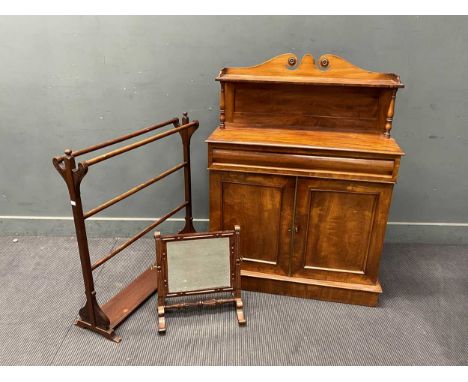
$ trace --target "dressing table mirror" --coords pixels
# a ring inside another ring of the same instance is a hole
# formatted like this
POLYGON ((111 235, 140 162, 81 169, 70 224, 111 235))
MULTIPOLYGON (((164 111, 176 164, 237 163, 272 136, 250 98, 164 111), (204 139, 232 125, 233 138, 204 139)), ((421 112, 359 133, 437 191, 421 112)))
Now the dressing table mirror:
POLYGON ((243 326, 246 322, 243 311, 240 283, 240 269, 241 257, 239 251, 240 245, 240 227, 236 226, 234 230, 222 231, 207 233, 191 233, 171 235, 162 235, 158 232, 155 233, 156 247, 156 262, 158 290, 157 308, 158 312, 158 333, 166 333, 165 315, 166 310, 200 306, 215 306, 221 304, 231 303, 235 305, 238 323, 243 326), (218 294, 223 292, 232 294, 226 298, 216 298, 167 304, 166 299, 181 298, 196 295, 218 294))

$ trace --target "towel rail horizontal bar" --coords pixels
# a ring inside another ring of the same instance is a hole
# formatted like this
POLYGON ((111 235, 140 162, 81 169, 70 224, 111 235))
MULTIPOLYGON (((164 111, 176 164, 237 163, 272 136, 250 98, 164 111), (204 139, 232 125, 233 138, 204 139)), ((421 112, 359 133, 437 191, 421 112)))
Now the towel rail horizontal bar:
POLYGON ((142 140, 126 146, 111 151, 107 153, 82 162, 83 165, 87 167, 91 166, 100 162, 129 151, 166 137, 174 134, 194 126, 198 126, 198 121, 192 121, 192 122, 185 124, 181 126, 142 140))
MULTIPOLYGON (((77 157, 88 153, 94 151, 116 144, 121 142, 138 136, 152 131, 166 126, 172 124, 176 127, 179 123, 179 118, 176 117, 171 119, 136 131, 98 144, 82 149, 74 151, 66 150, 71 157, 77 157)), ((64 156, 57 158, 60 162, 66 157, 64 156)))
POLYGON ((106 256, 97 261, 91 266, 91 271, 97 268, 112 258, 130 245, 137 240, 146 234, 160 224, 181 210, 190 202, 186 201, 180 205, 176 208, 151 224, 137 234, 121 245, 115 249, 106 256))
POLYGON ((96 207, 90 210, 83 215, 83 218, 86 219, 119 202, 134 194, 139 191, 160 180, 182 168, 187 165, 187 162, 183 162, 179 164, 151 179, 134 187, 131 189, 119 195, 96 207))

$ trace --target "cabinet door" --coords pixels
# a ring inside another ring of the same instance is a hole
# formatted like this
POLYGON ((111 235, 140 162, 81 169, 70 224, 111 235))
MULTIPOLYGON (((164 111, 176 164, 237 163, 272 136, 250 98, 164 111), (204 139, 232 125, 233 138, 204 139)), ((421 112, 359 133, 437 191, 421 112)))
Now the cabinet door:
POLYGON ((292 224, 292 216, 294 200, 295 178, 279 176, 211 171, 210 176, 210 230, 216 230, 233 229, 234 225, 241 225, 241 254, 243 258, 242 269, 246 270, 279 274, 285 275, 289 273, 289 262, 291 247, 290 228, 292 224))
POLYGON ((361 182, 310 179, 300 178, 298 182, 295 226, 296 230, 291 268, 293 276, 313 278, 327 280, 373 284, 377 281, 379 263, 381 254, 392 190, 393 185, 361 182))

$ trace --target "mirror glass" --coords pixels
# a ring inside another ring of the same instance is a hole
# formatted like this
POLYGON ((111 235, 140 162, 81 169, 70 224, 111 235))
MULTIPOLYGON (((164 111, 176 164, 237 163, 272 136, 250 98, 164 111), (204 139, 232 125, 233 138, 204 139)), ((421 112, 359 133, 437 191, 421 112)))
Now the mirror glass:
POLYGON ((168 285, 169 293, 227 287, 231 286, 230 277, 230 261, 229 238, 226 237, 222 238, 216 238, 176 241, 167 242, 167 251, 168 285))

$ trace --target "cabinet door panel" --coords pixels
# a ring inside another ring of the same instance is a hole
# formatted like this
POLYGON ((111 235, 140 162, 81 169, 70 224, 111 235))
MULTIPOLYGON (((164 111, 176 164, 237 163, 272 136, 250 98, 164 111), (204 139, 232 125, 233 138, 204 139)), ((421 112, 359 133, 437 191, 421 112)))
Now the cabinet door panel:
POLYGON ((378 267, 382 246, 391 194, 392 186, 379 184, 344 181, 299 179, 298 183, 296 215, 296 225, 298 229, 295 238, 295 246, 292 264, 292 273, 297 276, 342 281, 370 283, 375 283, 378 275, 378 267))
POLYGON ((210 177, 210 229, 214 230, 223 229, 232 229, 236 224, 241 226, 241 252, 244 259, 242 269, 279 274, 289 274, 290 236, 287 230, 291 227, 295 182, 293 178, 264 175, 256 175, 221 172, 211 172, 210 177))

